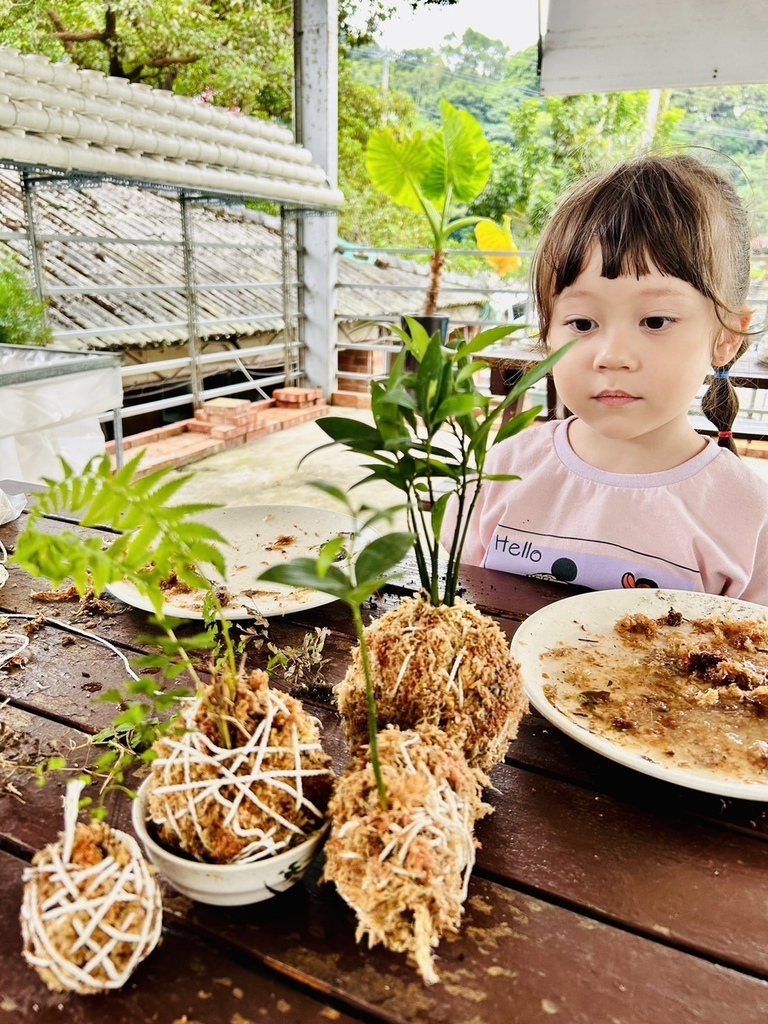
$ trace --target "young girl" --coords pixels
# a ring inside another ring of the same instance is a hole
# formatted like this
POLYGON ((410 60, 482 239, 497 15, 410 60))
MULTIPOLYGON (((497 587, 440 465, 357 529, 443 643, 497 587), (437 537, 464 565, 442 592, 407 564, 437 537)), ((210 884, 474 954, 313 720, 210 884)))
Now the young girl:
MULTIPOLYGON (((739 406, 727 370, 748 346, 749 235, 745 212, 729 182, 694 158, 642 158, 585 181, 567 196, 543 234, 533 265, 533 290, 539 313, 541 341, 552 352, 578 339, 553 369, 557 391, 573 417, 536 426, 495 446, 486 463, 487 473, 519 475, 520 481, 484 482, 472 518, 463 558, 471 564, 600 589, 631 587, 663 587, 723 594, 768 604, 768 485, 736 457, 730 431, 739 406), (690 404, 707 375, 713 378, 702 405, 719 431, 719 443, 696 433, 687 417, 690 404)), ((446 518, 443 538, 449 540, 455 526, 455 508, 446 518)))

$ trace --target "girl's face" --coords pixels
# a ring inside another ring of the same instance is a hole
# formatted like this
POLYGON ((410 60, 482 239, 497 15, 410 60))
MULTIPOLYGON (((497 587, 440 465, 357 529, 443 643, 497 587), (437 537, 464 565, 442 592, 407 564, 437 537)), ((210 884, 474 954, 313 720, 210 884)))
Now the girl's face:
MULTIPOLYGON (((548 342, 554 352, 576 337, 581 340, 554 366, 554 381, 562 401, 581 421, 573 435, 583 442, 573 446, 588 462, 591 448, 627 454, 626 442, 631 442, 634 449, 673 451, 676 444, 682 449, 681 462, 692 456, 704 444, 688 423, 688 407, 713 364, 722 365, 735 355, 740 339, 724 331, 716 317, 714 303, 687 282, 662 274, 653 267, 642 277, 624 276, 611 280, 601 275, 602 262, 599 247, 595 245, 580 276, 555 299, 548 342)), ((642 461, 629 468, 602 466, 625 472, 654 471, 652 458, 647 469, 642 461)))

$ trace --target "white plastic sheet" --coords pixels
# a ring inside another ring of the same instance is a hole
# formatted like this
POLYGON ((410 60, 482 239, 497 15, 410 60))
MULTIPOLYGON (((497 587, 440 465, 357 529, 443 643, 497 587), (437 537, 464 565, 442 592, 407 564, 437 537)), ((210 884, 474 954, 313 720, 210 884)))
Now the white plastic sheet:
POLYGON ((38 483, 45 477, 60 476, 60 457, 65 458, 76 469, 81 469, 91 457, 105 452, 105 442, 97 414, 122 406, 122 389, 118 357, 97 354, 64 352, 57 350, 0 345, 0 477, 38 483))

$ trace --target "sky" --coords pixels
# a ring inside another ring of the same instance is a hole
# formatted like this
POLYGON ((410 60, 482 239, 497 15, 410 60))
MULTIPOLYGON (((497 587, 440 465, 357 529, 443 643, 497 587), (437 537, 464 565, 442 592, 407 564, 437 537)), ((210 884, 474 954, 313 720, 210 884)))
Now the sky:
POLYGON ((447 35, 454 33, 460 40, 467 28, 472 28, 492 39, 500 39, 513 53, 524 49, 538 41, 539 0, 470 0, 462 0, 451 6, 426 5, 422 3, 414 13, 406 0, 394 0, 400 13, 388 21, 375 38, 382 48, 396 50, 426 48, 437 49, 447 35))

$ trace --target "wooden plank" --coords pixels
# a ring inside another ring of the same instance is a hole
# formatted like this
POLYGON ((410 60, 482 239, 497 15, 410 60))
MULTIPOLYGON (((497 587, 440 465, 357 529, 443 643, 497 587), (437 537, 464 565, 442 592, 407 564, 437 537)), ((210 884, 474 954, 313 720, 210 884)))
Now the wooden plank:
MULTIPOLYGON (((736 835, 722 836, 719 830, 642 811, 572 787, 505 768, 495 771, 493 780, 503 796, 489 795, 490 802, 498 805, 496 813, 479 824, 478 834, 483 844, 478 856, 478 867, 482 871, 570 903, 689 948, 706 949, 711 956, 727 962, 736 961, 755 971, 765 971, 767 954, 764 948, 765 900, 743 898, 744 892, 759 894, 766 870, 767 848, 736 835), (659 886, 648 886, 648 875, 661 879, 659 886)), ((0 834, 28 850, 55 839, 60 819, 61 782, 54 779, 42 790, 36 790, 31 776, 13 775, 22 800, 0 799, 0 834)), ((337 769, 342 767, 346 752, 337 718, 326 711, 325 747, 334 753, 337 769)), ((39 742, 55 728, 28 715, 25 722, 16 711, 14 724, 39 742)), ((118 827, 127 827, 129 809, 119 804, 111 819, 118 827)), ((61 731, 54 750, 83 737, 61 731)), ((3 709, 3 722, 13 709, 3 709)))
POLYGON ((7 698, 18 707, 56 717, 87 732, 95 733, 110 723, 116 712, 116 705, 99 702, 98 696, 113 687, 122 687, 129 674, 116 654, 99 643, 63 633, 55 626, 43 625, 30 639, 30 645, 21 655, 26 661, 23 667, 4 666, 0 671, 0 698, 7 698))
POLYGON ((765 939, 768 910, 768 844, 753 837, 712 824, 681 817, 661 799, 653 806, 642 807, 572 785, 503 766, 491 774, 497 792, 489 791, 486 798, 497 811, 479 822, 476 834, 482 845, 477 857, 478 869, 496 878, 532 890, 650 936, 660 935, 667 941, 725 963, 768 977, 768 948, 765 939))
POLYGON ((722 1024, 728 1015, 741 1024, 764 1024, 768 1011, 768 984, 485 880, 473 878, 460 936, 440 945, 435 961, 442 983, 426 988, 401 955, 353 944, 354 917, 330 886, 304 881, 275 900, 226 912, 178 898, 166 905, 193 934, 202 931, 215 941, 224 941, 285 971, 287 975, 323 992, 331 992, 359 1011, 389 1022, 453 1022, 464 1024, 540 1024, 553 1019, 562 1024, 642 1024, 673 1021, 677 1024, 722 1024))
POLYGON ((247 1024, 258 1021, 279 1021, 283 1024, 347 1024, 360 1019, 336 1008, 330 1001, 307 994, 258 963, 242 964, 228 956, 225 950, 203 945, 166 930, 162 943, 138 969, 124 988, 102 996, 80 996, 70 993, 51 992, 21 957, 22 942, 18 922, 24 862, 0 852, 0 918, 5 923, 0 942, 0 1019, 17 1024, 127 1024, 202 1024, 247 1024))
MULTIPOLYGON (((494 784, 504 796, 490 795, 490 801, 498 806, 497 813, 480 823, 478 833, 483 845, 478 857, 478 868, 495 876, 541 891, 605 917, 626 922, 650 935, 660 929, 669 939, 689 948, 704 949, 721 961, 739 963, 754 971, 768 971, 768 952, 763 947, 765 908, 759 900, 741 901, 743 892, 759 890, 760 880, 768 869, 768 845, 692 819, 682 790, 676 803, 667 808, 662 785, 659 798, 637 806, 573 785, 503 765, 493 773, 494 784), (648 896, 647 874, 661 870, 666 883, 663 889, 648 896), (727 930, 720 924, 721 916, 734 922, 727 930), (696 899, 689 898, 690 885, 701 895, 696 899), (623 837, 623 847, 617 845, 617 836, 623 837)), ((324 724, 323 743, 341 771, 348 755, 339 719, 329 708, 310 706, 324 724)), ((42 748, 50 726, 29 716, 24 724, 26 741, 42 748)), ((13 840, 33 846, 43 837, 12 829, 13 840)), ((76 754, 79 759, 91 752, 83 751, 76 754)), ((44 702, 56 704, 47 694, 44 702)))
POLYGON ((768 802, 733 799, 678 786, 665 781, 655 779, 610 761, 568 737, 535 712, 530 712, 521 722, 517 737, 509 747, 506 758, 507 764, 533 770, 549 776, 578 783, 588 788, 630 801, 652 811, 661 806, 673 815, 702 818, 744 830, 763 839, 768 838, 768 802))

